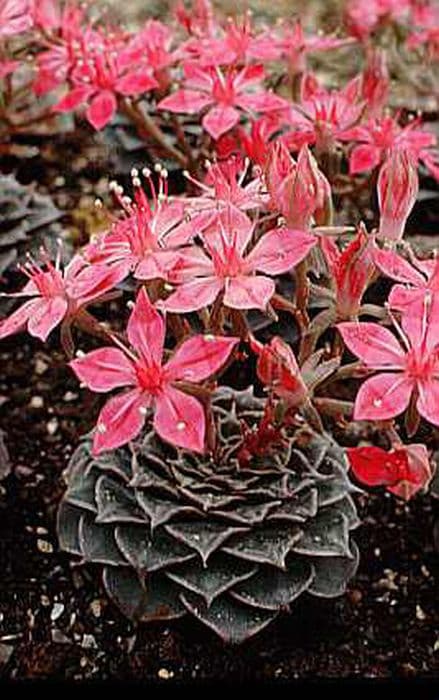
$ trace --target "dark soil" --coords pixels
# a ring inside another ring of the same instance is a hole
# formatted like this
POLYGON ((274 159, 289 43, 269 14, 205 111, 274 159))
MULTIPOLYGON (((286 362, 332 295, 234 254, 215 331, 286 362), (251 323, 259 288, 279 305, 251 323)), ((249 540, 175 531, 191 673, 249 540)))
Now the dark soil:
POLYGON ((63 489, 62 472, 80 434, 91 427, 99 406, 79 390, 60 353, 19 337, 3 344, 0 357, 3 378, 0 387, 0 412, 11 460, 11 472, 0 488, 0 624, 0 677, 18 679, 127 679, 163 681, 204 679, 263 680, 306 678, 439 678, 439 614, 437 604, 439 573, 439 557, 433 546, 433 526, 439 510, 439 503, 428 496, 419 496, 407 505, 381 493, 357 498, 363 522, 356 536, 362 556, 360 568, 346 596, 334 601, 305 598, 296 604, 291 614, 282 617, 256 638, 237 648, 224 646, 217 638, 189 618, 172 624, 133 627, 105 597, 97 569, 80 566, 58 550, 54 524, 56 511, 63 489))

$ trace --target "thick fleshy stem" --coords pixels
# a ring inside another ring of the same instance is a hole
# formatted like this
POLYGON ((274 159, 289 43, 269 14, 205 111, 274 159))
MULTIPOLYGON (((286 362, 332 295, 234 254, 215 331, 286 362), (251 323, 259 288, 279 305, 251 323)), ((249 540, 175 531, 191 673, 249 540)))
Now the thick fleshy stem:
POLYGON ((181 151, 170 144, 161 130, 150 116, 139 108, 137 104, 125 98, 121 102, 121 110, 133 121, 141 136, 150 136, 166 154, 179 163, 183 168, 187 168, 189 164, 188 159, 181 151))

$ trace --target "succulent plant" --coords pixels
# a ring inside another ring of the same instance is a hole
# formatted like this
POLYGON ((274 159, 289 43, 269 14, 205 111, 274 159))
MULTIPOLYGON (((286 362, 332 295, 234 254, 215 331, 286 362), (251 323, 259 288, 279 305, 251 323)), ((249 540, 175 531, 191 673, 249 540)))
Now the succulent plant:
POLYGON ((38 193, 33 186, 27 186, 18 182, 14 175, 0 175, 0 276, 11 266, 23 257, 25 252, 30 251, 44 244, 50 251, 54 250, 60 225, 56 223, 61 217, 62 213, 54 204, 49 196, 38 193))
POLYGON ((152 431, 136 444, 92 458, 89 437, 76 450, 65 473, 67 489, 59 511, 58 526, 61 548, 103 567, 103 579, 107 592, 127 616, 137 621, 167 620, 190 614, 215 631, 225 641, 239 643, 265 627, 303 593, 329 598, 342 594, 358 563, 358 550, 349 533, 359 522, 351 493, 356 490, 346 477, 347 466, 342 449, 327 435, 318 435, 305 426, 290 433, 268 458, 254 457, 248 465, 240 466, 237 457, 243 442, 243 423, 249 431, 261 418, 264 401, 254 396, 252 388, 240 392, 223 387, 214 394, 213 411, 218 428, 221 452, 213 457, 196 455, 165 445, 152 431))

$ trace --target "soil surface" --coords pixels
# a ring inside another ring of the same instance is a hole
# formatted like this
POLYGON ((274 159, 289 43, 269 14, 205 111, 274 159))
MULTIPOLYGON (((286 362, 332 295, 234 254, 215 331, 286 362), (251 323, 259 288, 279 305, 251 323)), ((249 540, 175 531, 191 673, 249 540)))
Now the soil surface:
POLYGON ((417 496, 408 506, 382 494, 360 496, 357 500, 363 522, 356 535, 362 557, 360 567, 345 596, 337 600, 300 599, 290 615, 284 615, 254 639, 237 648, 224 646, 214 635, 189 618, 170 624, 133 627, 106 598, 97 569, 80 566, 58 550, 55 529, 56 510, 64 488, 62 474, 79 434, 91 428, 99 406, 89 394, 81 391, 58 351, 21 337, 2 344, 0 359, 3 380, 0 386, 0 415, 10 456, 10 473, 0 484, 0 676, 9 679, 92 679, 143 680, 162 682, 205 680, 290 680, 300 678, 439 678, 439 616, 437 602, 439 574, 439 552, 434 549, 433 528, 439 513, 439 502, 428 496, 417 496))

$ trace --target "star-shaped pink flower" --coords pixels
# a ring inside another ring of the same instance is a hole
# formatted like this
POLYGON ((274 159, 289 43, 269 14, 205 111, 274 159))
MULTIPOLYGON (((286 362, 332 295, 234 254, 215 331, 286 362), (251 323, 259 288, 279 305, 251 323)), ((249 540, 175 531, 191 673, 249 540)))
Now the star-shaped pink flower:
POLYGON ((126 386, 126 391, 108 400, 99 414, 93 445, 94 454, 119 447, 133 439, 140 433, 149 411, 154 411, 153 426, 160 437, 173 445, 198 452, 204 452, 206 421, 203 407, 197 399, 177 388, 176 383, 183 381, 192 383, 203 381, 219 370, 228 359, 238 340, 234 338, 197 335, 188 339, 180 345, 167 362, 163 363, 163 355, 166 329, 165 321, 150 302, 146 292, 143 288, 139 293, 127 326, 128 339, 132 348, 104 347, 73 360, 70 365, 79 379, 92 391, 105 393, 126 386))

